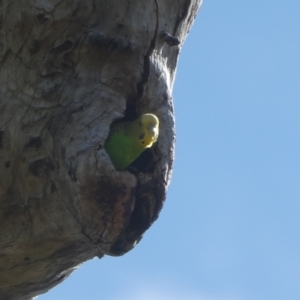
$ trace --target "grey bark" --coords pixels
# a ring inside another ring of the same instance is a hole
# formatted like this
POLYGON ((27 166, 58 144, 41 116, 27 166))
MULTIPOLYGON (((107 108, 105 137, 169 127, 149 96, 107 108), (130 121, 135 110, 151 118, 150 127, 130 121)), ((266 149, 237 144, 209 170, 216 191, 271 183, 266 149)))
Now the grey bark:
POLYGON ((81 263, 96 256, 111 255, 121 255, 132 249, 140 240, 143 234, 157 218, 164 201, 172 170, 175 137, 172 90, 178 55, 199 8, 201 0, 130 0, 126 1, 114 0, 23 0, 1 0, 0 5, 0 271, 0 299, 29 299, 48 290, 62 281, 81 263), (144 112, 157 114, 160 120, 160 134, 158 142, 126 171, 116 172, 103 146, 112 122, 120 118, 132 119, 144 112))

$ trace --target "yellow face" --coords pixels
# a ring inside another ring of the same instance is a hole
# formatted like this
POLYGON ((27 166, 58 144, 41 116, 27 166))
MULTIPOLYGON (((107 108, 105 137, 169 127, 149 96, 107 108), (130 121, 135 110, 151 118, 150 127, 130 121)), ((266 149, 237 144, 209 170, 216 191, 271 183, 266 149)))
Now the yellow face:
POLYGON ((151 147, 153 143, 155 143, 158 137, 159 131, 159 121, 157 117, 155 115, 151 114, 142 114, 140 118, 140 125, 142 128, 142 134, 140 134, 139 139, 146 149, 147 148, 151 147))

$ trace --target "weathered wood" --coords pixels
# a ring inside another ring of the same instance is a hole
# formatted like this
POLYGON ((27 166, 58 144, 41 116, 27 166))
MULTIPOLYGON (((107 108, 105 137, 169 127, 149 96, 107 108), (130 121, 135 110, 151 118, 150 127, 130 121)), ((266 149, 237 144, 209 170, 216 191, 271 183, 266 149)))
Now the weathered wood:
POLYGON ((174 154, 174 142, 175 138, 172 90, 179 51, 200 6, 200 0, 132 0, 128 1, 110 0, 69 1, 55 0, 1 0, 0 5, 0 271, 0 299, 29 299, 48 290, 65 279, 77 265, 95 256, 112 255, 121 255, 131 250, 158 216, 163 204, 170 179, 174 154), (154 147, 144 153, 128 171, 116 172, 103 148, 111 123, 119 118, 133 119, 142 113, 154 113, 160 118, 160 137, 154 147))

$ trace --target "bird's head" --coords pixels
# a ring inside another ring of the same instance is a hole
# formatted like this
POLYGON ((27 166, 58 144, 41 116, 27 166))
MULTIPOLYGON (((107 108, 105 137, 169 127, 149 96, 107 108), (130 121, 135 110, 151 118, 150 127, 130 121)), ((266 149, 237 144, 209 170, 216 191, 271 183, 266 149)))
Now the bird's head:
POLYGON ((157 140, 159 132, 159 121, 157 117, 153 114, 143 114, 139 118, 138 117, 139 125, 142 129, 142 133, 138 136, 142 144, 147 148, 151 147, 157 140))

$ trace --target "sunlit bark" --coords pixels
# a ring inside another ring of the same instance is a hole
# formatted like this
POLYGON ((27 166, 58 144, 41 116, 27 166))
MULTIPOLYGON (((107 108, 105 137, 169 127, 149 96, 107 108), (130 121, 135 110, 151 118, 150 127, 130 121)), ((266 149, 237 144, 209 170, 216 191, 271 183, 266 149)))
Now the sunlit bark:
POLYGON ((174 141, 175 137, 172 92, 178 54, 200 5, 201 0, 130 0, 126 1, 114 0, 65 1, 61 0, 1 0, 0 5, 0 271, 0 299, 30 299, 63 281, 77 265, 95 256, 112 255, 121 255, 133 248, 157 217, 162 207, 170 179, 174 154, 174 141), (158 142, 126 171, 116 172, 103 148, 111 123, 118 118, 130 119, 147 112, 155 113, 160 118, 160 134, 158 142))

